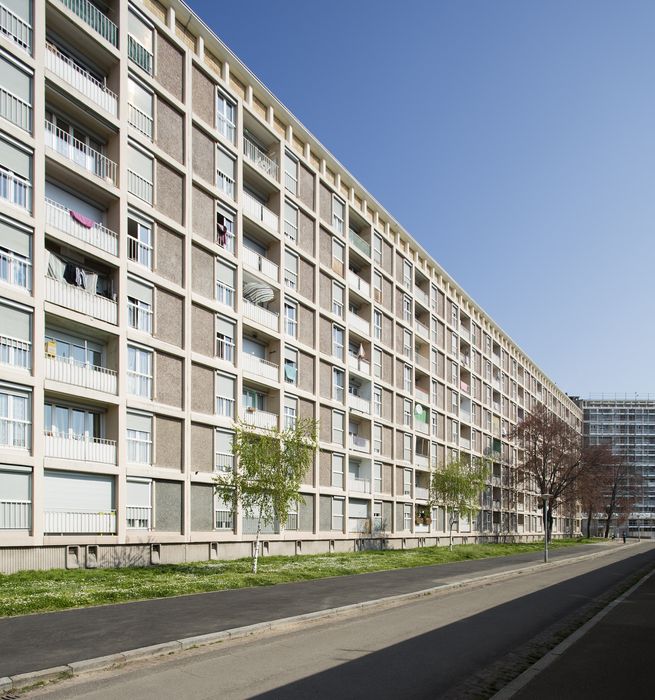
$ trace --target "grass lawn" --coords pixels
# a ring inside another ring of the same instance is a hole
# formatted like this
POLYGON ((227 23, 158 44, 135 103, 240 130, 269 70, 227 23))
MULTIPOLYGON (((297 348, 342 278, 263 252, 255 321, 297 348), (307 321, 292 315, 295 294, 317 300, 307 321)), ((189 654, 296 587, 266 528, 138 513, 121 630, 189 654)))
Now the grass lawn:
MULTIPOLYGON (((8 616, 195 593, 280 583, 427 565, 529 552, 539 553, 543 544, 484 544, 480 545, 457 545, 451 553, 446 547, 428 547, 406 550, 390 550, 291 557, 275 556, 260 558, 258 575, 250 574, 251 560, 216 561, 137 568, 30 571, 0 576, 0 616, 8 616)), ((559 540, 551 543, 550 548, 559 548, 589 542, 589 540, 559 540)))

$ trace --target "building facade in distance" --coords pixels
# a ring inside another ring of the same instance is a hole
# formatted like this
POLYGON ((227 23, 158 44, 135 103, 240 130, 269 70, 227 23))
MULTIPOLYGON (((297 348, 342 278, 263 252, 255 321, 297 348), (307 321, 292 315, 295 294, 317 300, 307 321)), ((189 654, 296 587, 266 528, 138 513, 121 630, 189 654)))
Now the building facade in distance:
MULTIPOLYGON (((510 429, 539 401, 579 428, 582 412, 522 351, 183 3, 175 1, 4 0, 0 15, 0 553, 3 571, 29 567, 107 565, 121 561, 177 561, 250 555, 255 522, 215 499, 213 476, 234 466, 230 443, 235 419, 262 428, 287 425, 300 415, 320 420, 320 450, 303 486, 304 503, 265 534, 265 553, 339 551, 373 532, 397 547, 433 543, 447 528, 443 507, 425 515, 430 470, 460 451, 493 459, 493 471, 477 523, 460 522, 460 535, 474 538, 509 533, 529 538, 542 532, 536 493, 517 484, 518 449, 507 439, 510 429)), ((576 531, 580 522, 559 515, 555 532, 576 531)))

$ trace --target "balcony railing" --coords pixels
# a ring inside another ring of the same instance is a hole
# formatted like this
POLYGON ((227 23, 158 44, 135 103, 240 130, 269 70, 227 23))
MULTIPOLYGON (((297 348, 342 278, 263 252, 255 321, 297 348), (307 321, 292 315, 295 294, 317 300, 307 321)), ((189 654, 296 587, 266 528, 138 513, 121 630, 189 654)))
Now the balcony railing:
POLYGON ((415 386, 414 393, 415 399, 420 402, 427 404, 430 402, 430 398, 429 393, 415 386))
POLYGON ((30 104, 6 89, 0 86, 0 116, 24 130, 30 133, 32 126, 32 108, 30 104))
POLYGON ((429 294, 419 287, 414 285, 414 295, 415 299, 419 301, 424 307, 429 308, 430 301, 429 298, 429 294))
POLYGON ((235 181, 233 177, 217 169, 216 172, 216 185, 219 190, 234 200, 235 181))
POLYGON ((370 333, 370 322, 365 319, 354 313, 350 312, 348 315, 348 325, 350 329, 357 331, 361 334, 368 336, 370 333))
POLYGON ((149 530, 151 526, 151 519, 152 507, 148 506, 132 506, 126 505, 126 527, 129 529, 136 529, 149 530))
POLYGON ((153 135, 153 120, 152 116, 141 110, 131 103, 128 103, 128 124, 151 140, 153 135))
POLYGON ((0 363, 16 368, 29 370, 31 367, 31 342, 4 335, 0 335, 0 363))
POLYGON ((147 203, 152 205, 153 199, 154 186, 152 181, 148 180, 130 169, 128 169, 127 172, 128 178, 128 182, 127 186, 128 192, 134 195, 147 203))
POLYGON ((128 436, 126 440, 127 448, 127 459, 128 463, 133 464, 152 465, 152 441, 151 436, 146 438, 142 437, 130 437, 128 436))
POLYGON ((31 212, 32 200, 32 184, 28 181, 7 169, 0 167, 0 198, 26 210, 31 212))
POLYGON ((149 334, 152 334, 152 330, 153 312, 151 308, 147 308, 132 301, 128 300, 127 306, 128 312, 128 326, 133 329, 142 331, 149 334))
POLYGON ((217 338, 216 345, 216 357, 227 362, 232 363, 234 362, 234 357, 235 343, 229 339, 220 337, 222 338, 217 338))
POLYGON ((116 256, 118 255, 118 234, 99 223, 95 222, 89 227, 80 223, 73 218, 73 211, 53 200, 46 198, 46 224, 110 254, 116 256))
POLYGON ((262 223, 268 228, 277 232, 279 227, 279 218, 276 214, 261 203, 247 192, 243 192, 243 212, 249 217, 254 220, 262 223))
POLYGON ((50 510, 45 512, 44 532, 48 534, 112 534, 116 532, 116 511, 99 512, 93 511, 76 511, 50 510))
POLYGON ((242 304, 243 314, 247 318, 256 322, 274 331, 278 331, 279 327, 279 313, 271 311, 246 300, 243 300, 242 304))
POLYGON ((57 357, 46 354, 45 364, 46 368, 46 378, 51 380, 112 394, 117 394, 117 373, 107 368, 82 363, 71 358, 57 357))
POLYGON ((247 353, 243 353, 241 357, 243 369, 249 372, 268 379, 275 382, 279 381, 279 365, 276 364, 247 353))
POLYGON ((46 68, 51 71, 69 85, 79 92, 85 97, 112 115, 117 117, 118 109, 118 102, 117 95, 107 87, 105 83, 100 81, 83 68, 61 52, 57 47, 50 43, 46 43, 46 68))
POLYGON ((251 140, 244 136, 243 146, 245 158, 256 166, 260 170, 270 177, 277 181, 278 173, 279 169, 277 161, 273 158, 269 156, 263 151, 251 140))
POLYGON ((20 419, 13 419, 0 417, 0 446, 21 449, 29 449, 31 444, 31 421, 20 419))
POLYGON ((216 452, 215 454, 214 471, 219 472, 228 473, 233 471, 234 467, 234 455, 231 453, 220 452, 216 452))
POLYGON ((415 319, 415 328, 418 336, 423 338, 428 341, 430 340, 430 332, 428 327, 419 321, 415 319))
POLYGON ((46 276, 45 283, 45 296, 46 300, 58 305, 87 315, 112 324, 117 324, 117 303, 105 297, 90 293, 81 288, 46 276))
POLYGON ((414 491, 414 498, 422 500, 427 500, 429 497, 429 490, 427 487, 423 487, 416 485, 414 491))
POLYGON ((355 434, 350 433, 349 438, 350 448, 356 450, 366 452, 370 452, 370 443, 369 439, 363 437, 355 434))
POLYGON ((153 56, 151 52, 136 39, 132 35, 128 34, 128 58, 141 68, 148 74, 152 74, 153 62, 153 56))
POLYGON ((31 51, 32 45, 32 29, 30 24, 9 9, 4 4, 0 3, 0 33, 7 37, 27 51, 31 51))
POLYGON ((142 265, 148 269, 152 269, 152 246, 144 242, 130 236, 128 236, 128 259, 138 263, 142 265))
POLYGON ((370 375, 370 363, 365 359, 359 357, 355 355, 349 354, 348 357, 348 365, 350 369, 353 369, 361 373, 366 375, 370 375))
POLYGON ((45 144, 52 150, 97 177, 107 181, 114 185, 117 185, 117 164, 102 154, 54 124, 45 120, 45 144))
POLYGON ((88 0, 59 0, 63 5, 69 9, 84 22, 111 44, 116 47, 118 46, 118 28, 104 13, 88 0))
POLYGON ((218 396, 216 399, 216 415, 230 418, 234 418, 234 410, 235 402, 233 398, 224 397, 218 396))
POLYGON ((127 391, 130 395, 148 399, 151 399, 152 395, 152 377, 137 372, 129 371, 127 373, 127 391))
POLYGON ((0 281, 29 290, 31 289, 32 283, 32 266, 30 261, 5 251, 0 251, 0 281))
POLYGON ((267 258, 244 246, 242 249, 243 264, 262 273, 262 275, 276 282, 279 280, 279 268, 277 264, 267 258))
POLYGON ((364 493, 370 493, 371 488, 371 484, 370 480, 349 475, 348 482, 348 487, 351 492, 364 493))
POLYGON ((216 301, 219 303, 234 309, 235 292, 234 288, 222 282, 217 281, 216 286, 216 301))
POLYGON ((349 231, 349 239, 352 245, 358 250, 366 256, 370 258, 371 252, 371 248, 369 243, 368 243, 354 231, 351 228, 349 231))
POLYGON ((363 296, 369 298, 370 296, 370 286, 368 282, 367 282, 353 271, 349 269, 348 274, 348 283, 351 289, 355 290, 363 296))
POLYGON ((45 456, 61 459, 69 459, 109 464, 116 464, 116 442, 102 438, 70 435, 62 435, 45 432, 45 456))
POLYGON ((417 453, 414 458, 415 466, 427 469, 429 466, 429 457, 424 454, 417 453))
POLYGON ((362 413, 366 414, 370 414, 371 408, 371 404, 370 400, 361 397, 353 394, 349 394, 348 400, 350 408, 362 413))
POLYGON ((415 423, 415 427, 416 431, 421 433, 424 434, 429 434, 429 426, 427 422, 416 420, 415 423))
POLYGON ((234 530, 234 513, 229 510, 215 510, 215 529, 222 530, 234 530))
POLYGON ((255 427, 267 429, 275 429, 278 425, 278 416, 279 415, 258 409, 252 410, 244 409, 242 416, 242 420, 246 423, 255 427))
POLYGON ((32 506, 31 501, 2 499, 0 502, 0 530, 7 529, 31 529, 31 518, 32 506))

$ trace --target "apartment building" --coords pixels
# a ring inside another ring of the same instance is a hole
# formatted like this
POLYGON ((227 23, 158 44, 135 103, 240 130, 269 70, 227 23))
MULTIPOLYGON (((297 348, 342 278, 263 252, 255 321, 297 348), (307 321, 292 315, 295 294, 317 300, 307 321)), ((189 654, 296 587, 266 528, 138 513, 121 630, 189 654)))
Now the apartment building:
MULTIPOLYGON (((443 507, 426 513, 430 470, 460 451, 493 458, 493 471, 477 522, 459 521, 460 537, 483 538, 508 533, 527 538, 539 536, 541 522, 535 490, 516 478, 520 454, 507 437, 510 429, 538 401, 578 427, 582 412, 523 352, 184 4, 175 0, 0 0, 0 559, 3 571, 30 567, 110 565, 122 561, 164 562, 250 555, 255 522, 217 499, 211 486, 216 473, 234 468, 231 441, 236 419, 260 428, 287 425, 299 416, 320 419, 320 449, 302 488, 304 499, 284 523, 274 523, 266 531, 264 553, 315 552, 348 550, 373 533, 395 547, 435 543, 448 527, 443 507)), ((562 532, 578 528, 580 522, 559 517, 555 527, 562 532)))
MULTIPOLYGON (((631 468, 624 486, 635 501, 626 523, 612 525, 613 532, 626 531, 630 537, 655 537, 655 399, 612 395, 602 396, 576 400, 583 411, 583 437, 586 445, 609 445, 614 454, 624 459, 631 468)), ((605 521, 599 520, 594 524, 603 535, 605 521)))

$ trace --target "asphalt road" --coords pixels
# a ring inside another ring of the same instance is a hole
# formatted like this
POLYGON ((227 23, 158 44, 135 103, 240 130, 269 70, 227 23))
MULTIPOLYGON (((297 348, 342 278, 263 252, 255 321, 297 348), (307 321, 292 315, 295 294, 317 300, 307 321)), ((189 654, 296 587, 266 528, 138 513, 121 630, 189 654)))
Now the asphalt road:
POLYGON ((147 699, 262 698, 358 698, 369 696, 381 700, 386 698, 485 697, 484 686, 491 678, 480 671, 489 668, 489 674, 510 674, 519 671, 520 659, 514 652, 532 648, 535 637, 558 621, 565 619, 642 568, 655 566, 655 546, 645 544, 637 548, 621 549, 599 559, 576 563, 490 584, 483 588, 467 589, 370 614, 255 641, 191 651, 168 659, 145 662, 126 670, 67 681, 51 689, 34 690, 29 697, 105 700, 124 697, 147 699))

